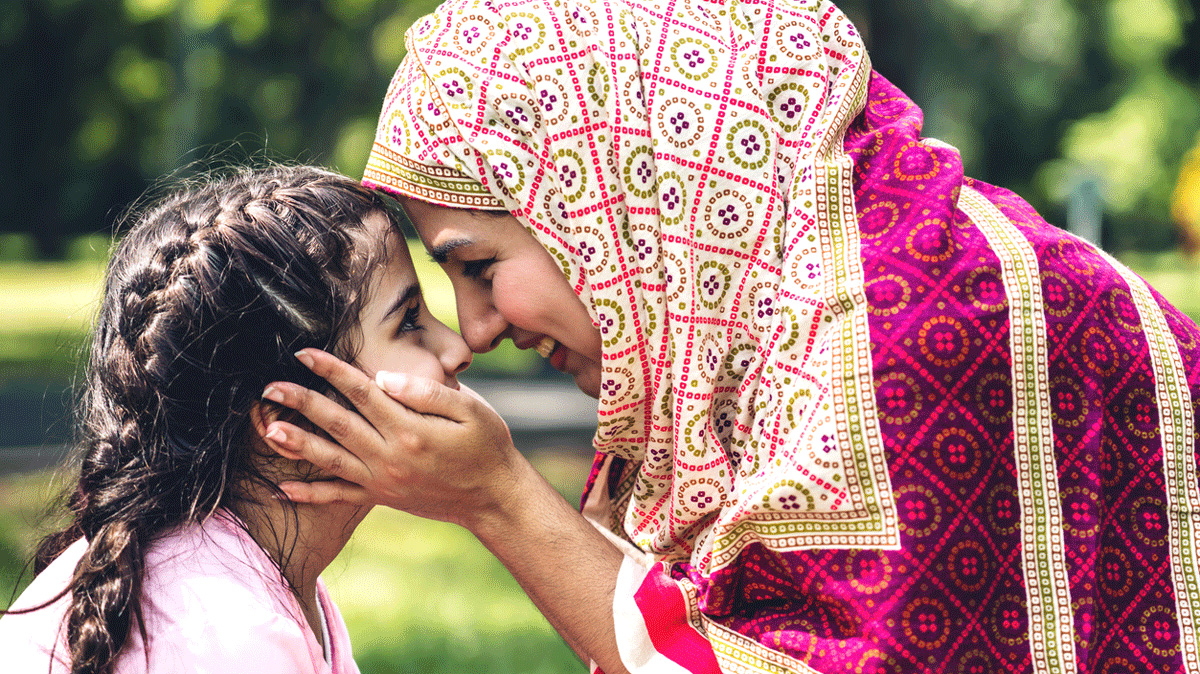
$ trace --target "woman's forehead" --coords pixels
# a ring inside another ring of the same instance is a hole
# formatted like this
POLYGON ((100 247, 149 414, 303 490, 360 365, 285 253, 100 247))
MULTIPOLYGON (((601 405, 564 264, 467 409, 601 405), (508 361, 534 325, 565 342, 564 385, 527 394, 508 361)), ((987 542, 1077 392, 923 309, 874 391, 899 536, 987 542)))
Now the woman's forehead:
POLYGON ((468 243, 482 243, 506 238, 512 235, 514 229, 523 230, 519 222, 506 212, 499 216, 468 210, 435 205, 413 199, 407 199, 400 202, 425 245, 432 252, 438 248, 443 248, 450 244, 464 245, 468 243))

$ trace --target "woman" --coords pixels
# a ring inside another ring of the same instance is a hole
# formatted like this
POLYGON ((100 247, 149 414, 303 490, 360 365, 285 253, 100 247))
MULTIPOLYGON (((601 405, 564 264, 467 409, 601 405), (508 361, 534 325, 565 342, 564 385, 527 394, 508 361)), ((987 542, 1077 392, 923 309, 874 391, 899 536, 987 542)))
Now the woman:
MULTIPOLYGON (((465 523, 509 566, 570 643, 606 671, 1197 672, 1200 560, 1197 547, 1196 400, 1200 400, 1200 330, 1117 262, 1047 224, 1010 192, 965 178, 956 149, 920 136, 921 111, 874 72, 855 28, 830 2, 482 2, 451 0, 408 34, 408 54, 389 90, 364 182, 399 196, 429 249, 454 281, 464 337, 479 352, 505 338, 542 349, 599 400, 598 456, 582 509, 611 542, 590 538, 563 509, 503 487, 528 484, 521 467, 469 473, 480 491, 472 503, 442 503, 433 515, 465 523), (556 528, 571 532, 568 545, 540 547, 556 528)), ((371 433, 363 419, 311 403, 300 411, 335 434, 340 446, 304 434, 290 449, 355 483, 287 487, 300 500, 342 499, 414 508, 410 485, 446 482, 420 470, 431 456, 451 456, 430 429, 418 437, 371 433)), ((415 411, 451 410, 455 395, 423 383, 381 380, 415 411)), ((369 421, 403 414, 379 394, 360 410, 369 421)), ((353 381, 330 359, 316 373, 353 381)))
MULTIPOLYGON (((399 369, 456 388, 456 376, 471 360, 462 338, 431 317, 423 303, 408 251, 384 199, 350 179, 318 169, 281 166, 192 181, 145 208, 112 254, 105 281, 105 294, 92 335, 82 427, 82 467, 71 501, 72 526, 46 540, 38 554, 44 568, 0 620, 0 644, 6 671, 93 673, 174 672, 357 673, 347 631, 319 576, 344 545, 368 509, 351 504, 298 506, 279 498, 274 483, 282 479, 322 480, 310 464, 280 459, 258 439, 270 421, 295 414, 259 396, 281 367, 302 381, 319 384, 291 354, 306 347, 328 349, 369 372, 399 369)), ((502 439, 504 427, 497 421, 490 428, 502 439)))

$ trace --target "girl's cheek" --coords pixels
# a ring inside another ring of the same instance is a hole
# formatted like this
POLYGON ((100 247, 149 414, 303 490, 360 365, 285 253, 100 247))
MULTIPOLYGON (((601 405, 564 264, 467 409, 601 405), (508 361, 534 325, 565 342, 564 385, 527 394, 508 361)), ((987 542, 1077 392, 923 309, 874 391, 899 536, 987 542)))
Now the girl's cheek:
POLYGON ((431 350, 420 348, 407 353, 405 358, 399 359, 394 366, 383 368, 394 371, 402 372, 409 375, 426 378, 441 383, 445 383, 446 375, 436 354, 431 350))
POLYGON ((373 378, 378 371, 400 372, 441 381, 444 377, 435 354, 428 349, 411 344, 391 344, 387 350, 365 357, 360 354, 359 363, 366 374, 373 378))
POLYGON ((445 384, 447 380, 447 375, 442 367, 440 362, 435 355, 431 354, 422 368, 425 372, 420 373, 420 375, 440 383, 445 384))

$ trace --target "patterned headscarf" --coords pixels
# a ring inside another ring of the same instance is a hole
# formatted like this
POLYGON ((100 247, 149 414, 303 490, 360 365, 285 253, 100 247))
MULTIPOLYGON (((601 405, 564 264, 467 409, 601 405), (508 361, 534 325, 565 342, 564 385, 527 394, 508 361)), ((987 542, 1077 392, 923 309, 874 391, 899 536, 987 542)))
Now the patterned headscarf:
POLYGON ((622 466, 608 478, 613 529, 659 557, 691 560, 710 571, 724 566, 752 541, 777 550, 827 547, 832 544, 895 549, 899 544, 894 503, 877 426, 850 161, 840 145, 846 128, 864 105, 870 68, 862 40, 846 17, 827 0, 765 2, 528 0, 450 0, 408 31, 407 56, 390 85, 364 181, 372 186, 445 206, 510 210, 557 260, 603 334, 603 370, 596 447, 622 466))

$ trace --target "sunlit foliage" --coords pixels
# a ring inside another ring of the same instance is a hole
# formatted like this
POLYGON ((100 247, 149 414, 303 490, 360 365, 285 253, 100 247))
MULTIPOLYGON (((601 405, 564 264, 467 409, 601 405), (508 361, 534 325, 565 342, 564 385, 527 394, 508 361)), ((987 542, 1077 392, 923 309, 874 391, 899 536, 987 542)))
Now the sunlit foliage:
POLYGON ((1081 181, 1096 180, 1104 209, 1107 247, 1116 249, 1169 247, 1178 237, 1170 217, 1170 202, 1185 154, 1200 127, 1200 31, 1194 0, 927 0, 923 2, 889 2, 885 0, 849 0, 843 4, 862 18, 876 67, 911 94, 926 110, 926 133, 959 147, 971 175, 1014 189, 1058 223, 1064 223, 1067 198, 1081 181))
MULTIPOLYGON (((229 160, 264 150, 273 156, 325 163, 352 174, 362 169, 386 84, 404 52, 403 33, 414 19, 435 7, 436 0, 26 0, 0 9, 0 110, 6 128, 0 140, 0 231, 33 232, 43 253, 60 255, 67 234, 110 229, 119 205, 130 201, 158 176, 238 142, 229 160)), ((1177 239, 1170 212, 1184 156, 1200 129, 1200 28, 1193 0, 843 0, 842 5, 866 33, 875 67, 911 94, 926 110, 926 133, 959 147, 971 175, 1017 190, 1056 222, 1063 222, 1066 198, 1081 181, 1096 181, 1105 211, 1106 243, 1114 249, 1169 247, 1177 239)))

